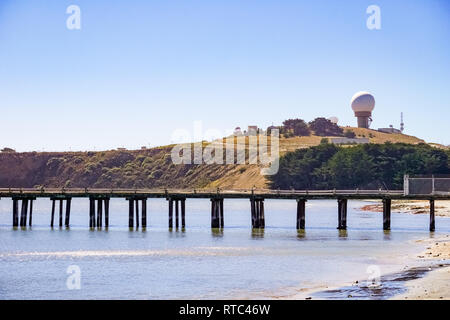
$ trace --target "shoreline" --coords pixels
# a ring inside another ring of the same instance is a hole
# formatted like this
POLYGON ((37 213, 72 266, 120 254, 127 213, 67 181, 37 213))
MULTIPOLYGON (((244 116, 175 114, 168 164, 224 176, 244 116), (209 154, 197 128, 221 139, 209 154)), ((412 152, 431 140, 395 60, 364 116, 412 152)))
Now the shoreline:
MULTIPOLYGON (((418 261, 429 261, 430 265, 437 264, 438 268, 429 271, 419 278, 405 282, 406 292, 392 297, 393 300, 416 300, 420 299, 437 300, 450 300, 450 266, 446 265, 450 260, 450 235, 445 235, 434 239, 430 238, 415 241, 427 245, 427 249, 417 255, 418 261)), ((392 201, 392 212, 415 214, 429 214, 429 201, 413 201, 415 200, 406 201, 402 200, 392 201)), ((444 200, 436 202, 435 215, 441 217, 450 217, 450 201, 444 200)), ((359 208, 364 211, 382 212, 383 204, 370 204, 359 208)))
POLYGON ((437 268, 428 272, 422 277, 407 282, 406 285, 407 293, 396 295, 391 299, 398 300, 424 300, 450 300, 450 246, 450 235, 446 235, 435 239, 418 240, 416 241, 428 245, 427 249, 417 256, 422 261, 429 261, 437 265, 437 268))
POLYGON ((400 270, 386 274, 382 274, 378 283, 372 286, 367 280, 362 279, 351 282, 346 282, 339 285, 319 286, 312 288, 298 290, 296 294, 288 296, 273 296, 272 299, 315 300, 373 299, 396 300, 420 300, 424 299, 435 300, 450 300, 450 235, 446 235, 433 239, 422 239, 414 241, 415 245, 426 246, 425 250, 413 255, 414 266, 410 267, 405 264, 400 270))
MULTIPOLYGON (((443 235, 436 238, 427 238, 413 241, 415 245, 427 248, 416 253, 412 259, 417 266, 408 268, 406 263, 402 270, 396 273, 387 274, 381 275, 381 280, 382 286, 390 287, 393 282, 398 281, 401 287, 391 289, 400 291, 389 296, 389 294, 382 295, 378 298, 384 299, 399 300, 420 300, 424 299, 435 300, 450 300, 450 235, 443 235)), ((360 285, 364 280, 343 283, 338 286, 322 286, 314 288, 304 289, 298 290, 296 294, 287 297, 280 296, 272 298, 276 299, 313 300, 322 299, 358 299, 370 298, 369 293, 375 290, 369 290, 360 285), (354 296, 354 292, 368 294, 365 296, 354 296)), ((396 200, 392 202, 392 212, 412 214, 429 214, 429 201, 413 201, 396 200)), ((450 217, 450 201, 444 200, 436 202, 435 215, 441 217, 450 217)), ((365 206, 358 208, 363 211, 376 212, 383 212, 383 205, 380 203, 364 205, 365 206)))
MULTIPOLYGON (((399 213, 420 214, 429 214, 430 210, 429 201, 417 200, 393 200, 391 206, 391 211, 399 213)), ((435 216, 444 217, 450 217, 450 200, 437 200, 435 206, 435 216)), ((359 208, 359 209, 363 211, 376 212, 383 212, 383 207, 382 203, 376 202, 378 203, 365 205, 359 208)))

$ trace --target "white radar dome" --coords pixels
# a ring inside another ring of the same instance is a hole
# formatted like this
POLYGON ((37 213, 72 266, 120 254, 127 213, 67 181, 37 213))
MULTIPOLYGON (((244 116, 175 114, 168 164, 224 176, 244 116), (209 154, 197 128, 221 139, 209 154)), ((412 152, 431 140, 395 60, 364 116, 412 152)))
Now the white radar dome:
POLYGON ((362 91, 358 92, 352 97, 351 102, 351 106, 354 112, 370 112, 374 109, 375 103, 375 99, 370 93, 362 91))

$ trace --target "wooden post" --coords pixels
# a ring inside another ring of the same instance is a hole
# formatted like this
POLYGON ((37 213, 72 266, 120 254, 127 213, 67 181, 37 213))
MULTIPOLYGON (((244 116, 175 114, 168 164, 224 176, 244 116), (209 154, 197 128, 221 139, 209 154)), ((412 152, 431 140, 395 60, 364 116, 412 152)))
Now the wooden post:
POLYGON ((175 213, 176 229, 180 228, 179 227, 179 200, 175 200, 175 213))
POLYGON ((255 199, 250 199, 251 205, 251 214, 252 228, 255 228, 256 226, 256 212, 255 199))
POLYGON ((342 229, 346 230, 347 228, 347 207, 348 201, 347 199, 343 199, 343 212, 341 218, 342 216, 342 229))
POLYGON ((30 211, 29 215, 30 213, 29 218, 29 226, 32 226, 32 220, 33 204, 33 199, 30 199, 30 211))
POLYGON ((139 200, 137 199, 133 200, 135 201, 136 211, 136 229, 139 229, 139 200))
POLYGON ((70 219, 71 203, 71 198, 67 198, 69 199, 66 199, 66 209, 65 224, 66 228, 68 228, 70 224, 70 219))
POLYGON ((13 199, 13 227, 17 227, 19 223, 18 214, 18 199, 13 199))
POLYGON ((217 228, 216 221, 216 216, 215 218, 216 212, 216 205, 217 207, 216 200, 212 198, 210 199, 211 203, 211 228, 213 229, 217 228))
POLYGON ((147 199, 145 198, 143 199, 142 200, 142 228, 145 229, 147 225, 147 199))
POLYGON ((430 225, 429 230, 432 231, 430 232, 435 231, 435 201, 434 199, 430 199, 430 225))
POLYGON ((383 199, 383 230, 390 230, 391 220, 391 199, 383 199))
POLYGON ((20 218, 20 225, 21 227, 25 227, 26 226, 27 210, 28 204, 28 200, 26 199, 22 199, 21 215, 20 218))
POLYGON ((296 226, 297 230, 304 229, 305 229, 305 208, 306 200, 304 199, 297 199, 297 222, 296 226))
POLYGON ((95 228, 95 199, 91 198, 89 198, 90 202, 89 209, 89 224, 90 228, 95 228))
POLYGON ((338 199, 338 229, 342 230, 346 230, 347 226, 346 222, 347 214, 347 199, 338 199))
POLYGON ((51 226, 53 229, 54 223, 55 207, 55 201, 57 200, 53 199, 52 200, 52 204, 51 219, 51 226))
POLYGON ((109 226, 109 201, 111 201, 107 198, 103 201, 105 201, 105 228, 108 228, 109 226))
POLYGON ((173 227, 173 201, 172 199, 168 199, 169 203, 169 229, 172 229, 173 227))
POLYGON ((220 199, 220 210, 219 215, 220 213, 219 220, 219 226, 220 228, 224 228, 224 199, 222 199, 224 198, 220 199))
POLYGON ((62 215, 63 217, 63 201, 64 200, 60 199, 59 208, 59 227, 62 227, 63 225, 63 220, 62 215))
POLYGON ((102 227, 102 223, 103 207, 103 201, 102 199, 98 199, 97 202, 97 228, 101 228, 102 227))
POLYGON ((265 228, 265 224, 264 207, 264 199, 262 199, 260 200, 260 204, 259 221, 259 228, 265 228))
POLYGON ((129 228, 133 228, 134 226, 134 206, 133 199, 129 198, 131 199, 128 199, 129 203, 129 228))
POLYGON ((185 199, 182 199, 181 202, 181 225, 182 229, 185 229, 185 199))
POLYGON ((259 200, 255 200, 255 224, 254 228, 259 228, 259 200))

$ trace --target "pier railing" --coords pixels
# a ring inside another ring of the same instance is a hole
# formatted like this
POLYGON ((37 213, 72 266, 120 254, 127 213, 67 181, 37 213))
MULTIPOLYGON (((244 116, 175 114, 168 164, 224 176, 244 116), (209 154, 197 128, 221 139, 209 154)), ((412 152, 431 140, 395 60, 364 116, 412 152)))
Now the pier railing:
POLYGON ((224 197, 237 198, 248 198, 252 196, 264 195, 265 197, 276 198, 293 198, 301 196, 306 197, 329 197, 334 198, 338 196, 347 196, 364 197, 366 196, 378 198, 389 196, 403 196, 403 190, 362 190, 358 189, 340 190, 284 190, 262 189, 223 189, 219 188, 211 189, 165 189, 160 188, 156 189, 140 188, 45 188, 0 188, 0 197, 5 197, 27 195, 39 197, 60 196, 69 195, 73 197, 88 197, 92 195, 102 195, 112 197, 123 197, 135 195, 140 195, 150 197, 166 197, 172 195, 181 195, 184 197, 191 197, 196 198, 204 196, 209 197, 212 195, 220 195, 224 197))

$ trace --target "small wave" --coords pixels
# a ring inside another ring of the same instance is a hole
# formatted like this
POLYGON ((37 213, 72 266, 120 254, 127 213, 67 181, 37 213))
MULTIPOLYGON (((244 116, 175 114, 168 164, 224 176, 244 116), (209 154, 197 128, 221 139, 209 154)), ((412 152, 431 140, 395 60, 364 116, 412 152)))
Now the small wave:
POLYGON ((90 250, 68 251, 29 252, 1 253, 0 258, 15 257, 72 257, 76 258, 91 257, 98 257, 143 256, 222 256, 239 255, 243 252, 251 252, 250 248, 220 247, 203 247, 195 249, 177 249, 155 250, 90 250))

